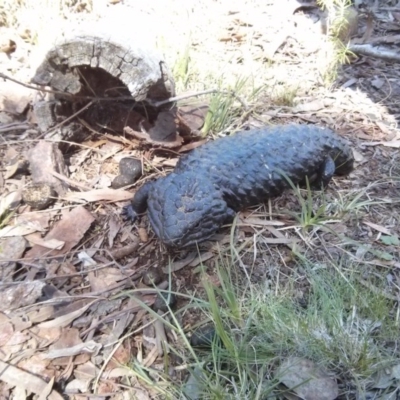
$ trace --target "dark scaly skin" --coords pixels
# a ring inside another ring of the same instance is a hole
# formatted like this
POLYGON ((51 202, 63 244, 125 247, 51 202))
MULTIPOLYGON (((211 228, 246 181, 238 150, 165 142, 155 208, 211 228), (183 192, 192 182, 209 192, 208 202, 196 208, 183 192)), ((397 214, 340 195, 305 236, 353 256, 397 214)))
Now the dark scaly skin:
POLYGON ((310 125, 285 125, 242 132, 210 142, 194 150, 180 159, 174 171, 167 176, 147 183, 138 190, 131 203, 123 212, 126 218, 134 221, 138 214, 148 209, 149 220, 155 233, 166 245, 176 247, 188 246, 207 239, 215 233, 221 225, 232 219, 238 210, 265 202, 270 198, 279 195, 286 189, 290 187, 287 178, 295 185, 304 183, 307 177, 313 186, 326 187, 334 174, 348 174, 353 168, 353 153, 344 140, 330 130, 310 125))

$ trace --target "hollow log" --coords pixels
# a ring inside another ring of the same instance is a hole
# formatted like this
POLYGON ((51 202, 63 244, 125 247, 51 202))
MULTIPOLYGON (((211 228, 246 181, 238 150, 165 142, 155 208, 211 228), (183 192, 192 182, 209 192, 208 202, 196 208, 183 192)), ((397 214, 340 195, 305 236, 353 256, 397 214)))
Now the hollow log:
POLYGON ((45 138, 73 141, 83 141, 90 131, 107 132, 123 134, 123 129, 127 126, 134 130, 147 133, 151 139, 160 142, 177 140, 177 129, 175 119, 175 109, 170 103, 157 108, 155 103, 175 96, 174 81, 164 60, 153 48, 140 44, 140 36, 130 37, 129 30, 97 30, 92 27, 90 33, 84 32, 73 33, 56 41, 51 48, 47 50, 31 82, 53 91, 45 99, 34 104, 34 110, 38 125, 45 138), (158 117, 161 112, 170 112, 169 123, 159 127, 158 117))

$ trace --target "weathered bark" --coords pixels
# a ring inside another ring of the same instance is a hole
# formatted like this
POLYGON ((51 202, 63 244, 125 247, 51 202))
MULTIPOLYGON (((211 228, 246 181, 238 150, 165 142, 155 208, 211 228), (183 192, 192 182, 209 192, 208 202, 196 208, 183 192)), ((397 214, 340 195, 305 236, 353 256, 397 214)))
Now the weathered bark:
MULTIPOLYGON (((46 138, 57 138, 63 140, 82 140, 82 132, 76 132, 76 125, 72 130, 67 128, 69 124, 78 122, 79 117, 96 131, 107 130, 122 134, 123 127, 128 126, 135 130, 148 132, 152 136, 151 130, 157 119, 159 112, 171 109, 171 105, 155 108, 154 103, 174 96, 174 81, 163 59, 154 49, 141 47, 139 36, 130 37, 129 31, 111 29, 105 33, 103 29, 95 30, 92 26, 90 34, 79 32, 55 42, 54 46, 48 51, 32 79, 35 84, 49 87, 56 92, 45 101, 36 104, 34 108, 39 127, 46 134, 46 138), (130 126, 136 122, 139 126, 130 126)), ((176 126, 168 126, 161 135, 157 130, 157 140, 176 140, 176 126)), ((176 112, 172 108, 171 116, 176 112)))

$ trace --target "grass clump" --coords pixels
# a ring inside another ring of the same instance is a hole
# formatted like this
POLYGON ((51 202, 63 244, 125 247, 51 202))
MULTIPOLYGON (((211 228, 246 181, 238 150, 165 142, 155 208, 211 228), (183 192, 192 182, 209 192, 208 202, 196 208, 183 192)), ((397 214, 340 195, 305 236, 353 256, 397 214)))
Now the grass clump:
POLYGON ((262 90, 262 87, 255 87, 251 83, 251 78, 245 78, 239 77, 235 82, 233 86, 229 86, 225 89, 222 82, 217 83, 219 88, 215 94, 211 98, 209 104, 209 109, 201 132, 205 136, 210 133, 218 132, 219 133, 239 128, 248 115, 253 111, 249 104, 256 101, 258 96, 262 90))
MULTIPOLYGON (((198 349, 183 347, 174 350, 183 360, 182 364, 188 365, 189 382, 179 388, 173 384, 173 395, 168 398, 235 399, 264 399, 270 396, 277 396, 284 390, 279 383, 278 367, 289 357, 294 356, 309 360, 327 370, 341 382, 341 390, 361 394, 369 389, 374 374, 399 362, 398 345, 398 323, 393 303, 379 292, 372 292, 358 281, 359 274, 354 265, 315 264, 303 258, 296 265, 308 279, 309 286, 300 300, 296 300, 296 278, 290 278, 284 283, 267 284, 251 282, 248 271, 245 278, 242 272, 237 272, 241 263, 240 259, 233 261, 231 257, 224 256, 217 267, 219 281, 217 285, 206 278, 202 280, 208 300, 193 299, 191 306, 201 310, 205 320, 214 326, 216 337, 209 348, 198 349)), ((185 335, 184 330, 175 324, 177 335, 185 335)))
POLYGON ((350 58, 353 54, 349 49, 349 43, 351 36, 357 32, 358 24, 358 14, 356 10, 353 6, 351 0, 319 0, 317 2, 326 13, 325 25, 326 33, 329 39, 326 45, 326 57, 321 74, 324 81, 327 85, 331 85, 337 78, 339 69, 341 65, 349 63, 350 58))

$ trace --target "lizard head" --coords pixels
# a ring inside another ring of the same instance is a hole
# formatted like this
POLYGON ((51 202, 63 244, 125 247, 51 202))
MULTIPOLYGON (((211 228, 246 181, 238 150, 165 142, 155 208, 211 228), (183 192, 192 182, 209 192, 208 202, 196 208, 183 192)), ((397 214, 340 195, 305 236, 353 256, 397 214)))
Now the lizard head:
POLYGON ((205 240, 214 234, 219 227, 226 221, 230 211, 223 199, 221 191, 208 180, 203 178, 200 171, 199 174, 192 173, 178 174, 172 173, 166 177, 158 180, 154 185, 148 199, 148 213, 150 222, 155 233, 167 246, 176 247, 185 247, 205 240))

